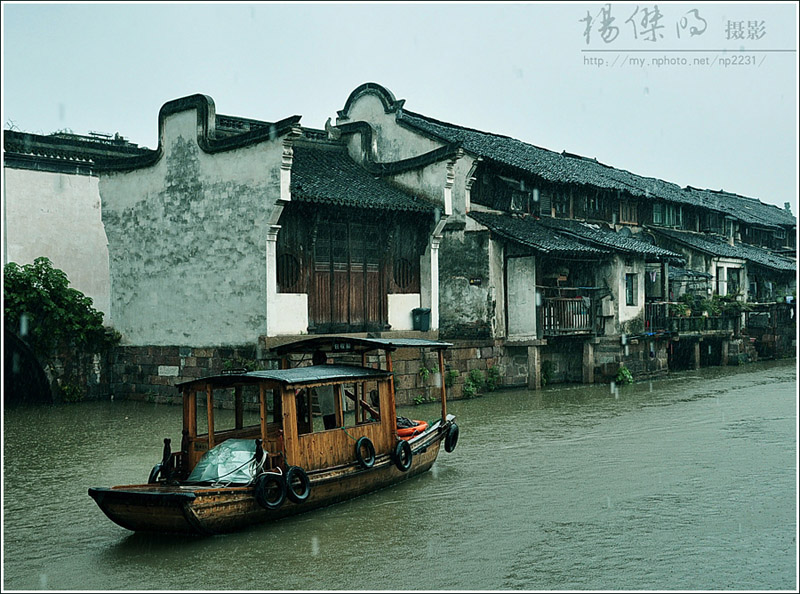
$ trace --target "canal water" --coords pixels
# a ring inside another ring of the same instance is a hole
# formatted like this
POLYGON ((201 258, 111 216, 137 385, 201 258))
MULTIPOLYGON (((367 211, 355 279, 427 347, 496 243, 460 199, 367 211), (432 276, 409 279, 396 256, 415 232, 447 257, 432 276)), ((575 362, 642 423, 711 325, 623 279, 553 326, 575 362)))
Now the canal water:
MULTIPOLYGON (((86 488, 145 481, 153 464, 159 460, 164 436, 179 441, 181 407, 131 402, 109 402, 6 410, 4 420, 3 589, 106 590, 600 590, 797 590, 797 390, 795 362, 790 360, 686 372, 629 386, 553 387, 539 391, 505 390, 448 404, 462 431, 454 453, 442 452, 432 470, 401 485, 311 513, 228 535, 206 538, 133 534, 108 521, 88 495, 86 488)), ((401 410, 403 416, 433 420, 440 411, 438 403, 401 410)))

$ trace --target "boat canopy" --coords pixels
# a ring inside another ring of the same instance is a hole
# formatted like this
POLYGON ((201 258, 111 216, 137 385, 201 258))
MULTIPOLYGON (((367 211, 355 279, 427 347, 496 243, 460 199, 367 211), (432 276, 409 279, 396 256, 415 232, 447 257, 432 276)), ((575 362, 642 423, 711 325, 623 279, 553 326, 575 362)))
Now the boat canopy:
POLYGON ((372 338, 350 337, 338 337, 322 336, 292 342, 273 347, 272 351, 282 355, 294 353, 312 353, 319 350, 328 353, 358 353, 381 349, 391 351, 401 348, 426 348, 436 350, 442 350, 452 347, 451 343, 425 339, 407 338, 372 338))
POLYGON ((298 386, 328 382, 361 381, 390 377, 391 372, 383 370, 353 365, 333 364, 280 369, 246 372, 236 372, 210 376, 176 384, 179 389, 192 384, 210 384, 217 388, 221 388, 245 384, 257 384, 266 380, 271 381, 287 386, 291 385, 298 386))

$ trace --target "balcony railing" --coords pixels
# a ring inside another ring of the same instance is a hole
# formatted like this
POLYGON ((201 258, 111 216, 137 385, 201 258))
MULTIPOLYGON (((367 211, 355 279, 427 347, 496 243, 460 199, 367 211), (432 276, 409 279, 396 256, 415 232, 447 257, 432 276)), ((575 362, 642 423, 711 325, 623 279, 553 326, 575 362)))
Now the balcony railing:
POLYGON ((708 315, 703 313, 690 311, 684 315, 678 315, 670 306, 679 304, 666 302, 647 302, 645 306, 645 333, 672 332, 730 331, 736 332, 740 317, 739 314, 708 315))
POLYGON ((595 330, 595 317, 592 299, 588 297, 544 297, 541 305, 538 309, 539 317, 539 326, 544 336, 556 336, 578 334, 592 334, 595 330))

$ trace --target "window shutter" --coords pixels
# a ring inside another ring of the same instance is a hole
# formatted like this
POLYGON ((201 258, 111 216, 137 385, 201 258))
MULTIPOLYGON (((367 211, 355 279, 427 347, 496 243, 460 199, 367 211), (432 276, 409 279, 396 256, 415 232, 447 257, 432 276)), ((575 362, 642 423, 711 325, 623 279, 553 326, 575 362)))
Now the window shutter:
POLYGON ((540 216, 552 216, 552 212, 551 197, 549 193, 542 191, 540 194, 540 216))
POLYGON ((662 209, 663 205, 659 202, 653 203, 653 224, 658 225, 663 225, 663 213, 662 209))

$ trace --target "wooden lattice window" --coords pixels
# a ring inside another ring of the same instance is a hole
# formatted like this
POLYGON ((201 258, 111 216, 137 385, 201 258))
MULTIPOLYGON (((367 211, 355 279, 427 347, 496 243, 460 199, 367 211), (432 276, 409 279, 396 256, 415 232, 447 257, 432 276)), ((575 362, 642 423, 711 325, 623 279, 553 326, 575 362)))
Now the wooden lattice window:
POLYGON ((630 200, 623 200, 620 204, 620 223, 629 223, 638 224, 638 213, 637 202, 630 200))
POLYGON ((414 270, 413 266, 409 260, 405 258, 397 258, 395 261, 393 274, 395 283, 399 288, 404 289, 410 286, 414 280, 414 270))
POLYGON ((285 253, 278 256, 277 261, 277 281, 279 286, 283 291, 295 287, 300 279, 301 273, 301 264, 298 258, 294 255, 290 253, 285 253))

